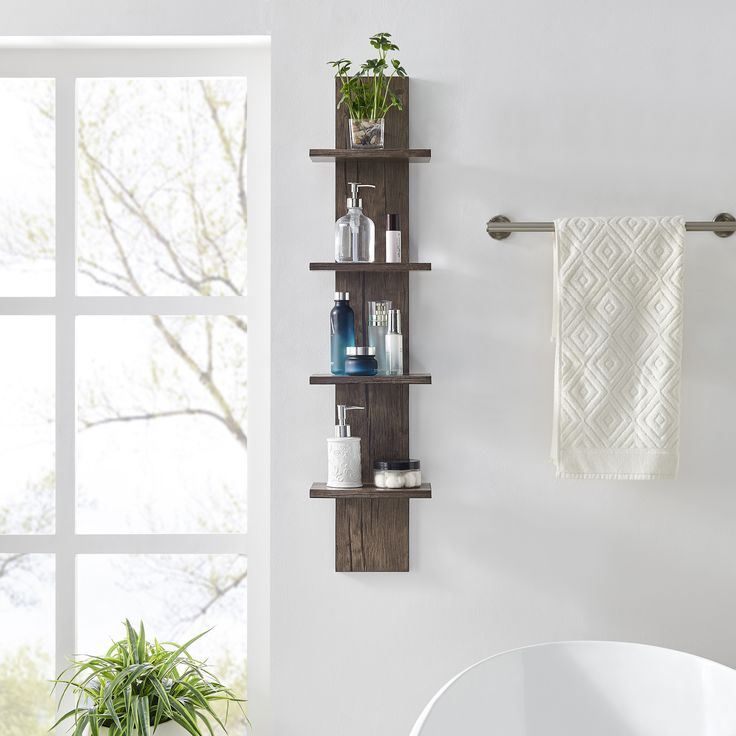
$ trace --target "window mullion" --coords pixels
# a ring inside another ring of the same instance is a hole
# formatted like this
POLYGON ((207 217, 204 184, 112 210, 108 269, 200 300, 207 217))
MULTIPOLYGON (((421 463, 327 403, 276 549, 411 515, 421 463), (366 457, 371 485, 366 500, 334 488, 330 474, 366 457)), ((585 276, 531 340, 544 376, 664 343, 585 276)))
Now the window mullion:
MULTIPOLYGON (((143 297, 97 296, 79 296, 65 304, 65 309, 70 310, 76 315, 180 315, 184 314, 197 315, 216 315, 247 314, 247 297, 221 296, 200 297, 184 296, 143 297)), ((55 314, 58 310, 60 300, 55 297, 0 297, 0 315, 42 315, 55 314)))
POLYGON ((204 533, 176 534, 157 533, 153 534, 102 534, 96 535, 80 534, 75 537, 74 548, 78 554, 179 554, 247 554, 247 534, 241 533, 224 534, 204 533))
POLYGON ((76 125, 73 75, 57 77, 56 86, 56 350, 56 529, 57 544, 56 567, 56 671, 62 671, 75 649, 76 592, 74 543, 75 523, 75 325, 74 304, 75 282, 75 200, 76 178, 75 167, 76 125))
MULTIPOLYGON (((244 533, 183 533, 179 534, 157 533, 155 534, 78 534, 64 541, 62 553, 81 554, 247 554, 247 545, 248 535, 244 533)), ((23 534, 9 535, 0 535, 0 553, 55 554, 60 548, 58 536, 53 534, 23 534)))

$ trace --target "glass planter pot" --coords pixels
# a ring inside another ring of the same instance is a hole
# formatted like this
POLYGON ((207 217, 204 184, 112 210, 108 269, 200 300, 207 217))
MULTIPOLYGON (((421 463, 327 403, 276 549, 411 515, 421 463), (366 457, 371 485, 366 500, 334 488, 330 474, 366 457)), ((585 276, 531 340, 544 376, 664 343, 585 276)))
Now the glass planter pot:
POLYGON ((351 118, 349 122, 350 136, 350 147, 354 149, 375 149, 384 147, 384 118, 374 120, 362 119, 353 119, 351 118))

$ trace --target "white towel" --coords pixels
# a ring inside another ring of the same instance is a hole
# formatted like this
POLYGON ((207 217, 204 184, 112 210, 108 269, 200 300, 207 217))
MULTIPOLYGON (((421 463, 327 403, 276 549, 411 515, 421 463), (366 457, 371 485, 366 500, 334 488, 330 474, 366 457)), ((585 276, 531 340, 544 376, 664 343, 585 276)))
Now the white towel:
POLYGON ((552 453, 558 478, 653 479, 676 477, 678 465, 680 384, 682 337, 682 277, 685 228, 683 217, 577 218, 555 220, 555 296, 553 338, 556 342, 554 423, 552 453))

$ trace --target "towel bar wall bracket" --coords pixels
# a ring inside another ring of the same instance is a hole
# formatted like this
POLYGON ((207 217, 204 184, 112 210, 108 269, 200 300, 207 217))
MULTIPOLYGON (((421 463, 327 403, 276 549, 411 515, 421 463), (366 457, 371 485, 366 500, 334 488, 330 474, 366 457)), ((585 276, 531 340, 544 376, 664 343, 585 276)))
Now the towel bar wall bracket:
POLYGON ((507 217, 503 215, 496 215, 489 220, 487 224, 487 231, 491 238, 498 240, 503 240, 507 238, 511 235, 511 231, 500 231, 492 228, 493 224, 498 223, 511 223, 511 220, 507 217))
MULTIPOLYGON (((714 218, 713 222, 718 223, 732 223, 736 222, 736 218, 732 214, 724 212, 725 213, 720 213, 714 218)), ((727 238, 734 234, 734 229, 722 231, 720 230, 714 230, 715 235, 722 238, 727 238)))
MULTIPOLYGON (((488 235, 495 240, 503 240, 509 237, 512 232, 554 232, 554 222, 513 222, 507 217, 503 215, 496 215, 489 220, 486 227, 488 235)), ((705 221, 689 221, 684 224, 687 231, 704 232, 712 232, 717 236, 723 238, 730 237, 736 230, 736 217, 729 213, 725 212, 718 214, 711 222, 705 221)))

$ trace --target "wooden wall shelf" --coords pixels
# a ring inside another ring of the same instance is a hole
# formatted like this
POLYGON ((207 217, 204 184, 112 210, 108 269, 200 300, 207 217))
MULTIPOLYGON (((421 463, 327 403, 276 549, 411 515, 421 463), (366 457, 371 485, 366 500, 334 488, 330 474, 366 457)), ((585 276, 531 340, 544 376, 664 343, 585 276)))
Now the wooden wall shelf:
POLYGON ((379 488, 374 485, 365 485, 361 488, 353 489, 337 489, 328 487, 325 483, 314 483, 310 490, 310 498, 344 499, 349 498, 403 498, 426 499, 431 498, 431 484, 425 483, 416 488, 404 489, 389 489, 379 488))
POLYGON ((360 150, 352 149, 335 149, 310 149, 309 155, 312 160, 318 162, 330 162, 352 160, 372 160, 395 161, 428 162, 431 158, 431 149, 392 148, 360 150))
POLYGON ((431 263, 426 262, 418 263, 350 263, 326 262, 311 262, 308 267, 312 271, 331 271, 363 273, 383 272, 384 273, 398 273, 410 271, 428 271, 432 268, 431 263))
MULTIPOLYGON (((361 438, 363 488, 340 491, 315 483, 309 493, 312 498, 335 499, 335 569, 339 572, 401 572, 409 570, 409 516, 410 498, 431 498, 431 486, 427 483, 417 489, 384 490, 373 487, 373 461, 411 457, 409 443, 409 386, 413 384, 431 384, 430 374, 411 374, 410 369, 409 340, 409 272, 432 269, 430 263, 411 263, 409 257, 409 162, 429 161, 431 150, 409 148, 409 79, 394 77, 391 90, 403 101, 403 112, 391 108, 385 119, 385 148, 362 151, 347 149, 348 121, 344 109, 336 110, 335 149, 312 149, 309 156, 315 161, 333 161, 335 168, 335 219, 345 215, 349 181, 375 185, 375 189, 361 189, 364 213, 375 223, 375 264, 310 263, 310 270, 335 272, 335 291, 349 292, 355 315, 355 330, 359 345, 366 345, 366 301, 388 299, 402 314, 404 369, 407 373, 401 376, 356 377, 322 374, 310 376, 311 385, 335 385, 335 403, 364 407, 365 411, 353 412, 351 423, 353 436, 361 438), (385 225, 387 213, 399 213, 401 227, 402 263, 385 264, 385 225)), ((336 80, 336 101, 340 98, 340 81, 336 80)))
POLYGON ((432 383, 432 379, 431 374, 409 374, 386 376, 387 375, 365 376, 338 376, 331 374, 314 374, 310 376, 310 385, 374 385, 378 384, 391 385, 427 385, 432 383))

